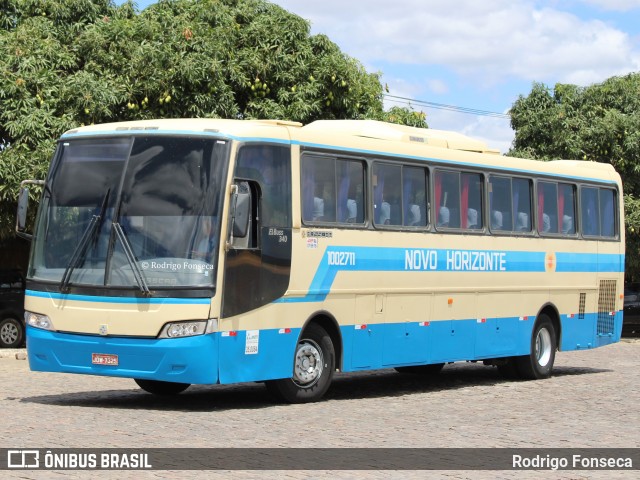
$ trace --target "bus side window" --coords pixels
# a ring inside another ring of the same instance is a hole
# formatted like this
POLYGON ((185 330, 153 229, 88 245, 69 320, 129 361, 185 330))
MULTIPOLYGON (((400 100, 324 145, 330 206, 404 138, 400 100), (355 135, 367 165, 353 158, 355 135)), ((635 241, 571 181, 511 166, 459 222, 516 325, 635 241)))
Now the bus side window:
POLYGON ((335 217, 335 159, 326 157, 314 156, 305 156, 302 160, 302 213, 303 221, 311 223, 316 222, 327 222, 334 221, 335 217))
POLYGON ((427 189, 428 181, 426 169, 414 167, 403 167, 403 211, 404 217, 403 224, 406 226, 419 227, 423 227, 427 225, 428 221, 427 215, 428 211, 426 198, 428 198, 427 189))
POLYGON ((302 158, 302 218, 304 222, 311 223, 364 223, 364 164, 359 161, 343 160, 330 157, 308 155, 302 158))
MULTIPOLYGON (((436 171, 435 176, 435 190, 436 212, 438 216, 437 227, 460 228, 461 224, 460 197, 460 173, 451 171, 436 171)), ((465 224, 467 213, 465 209, 465 224)))
POLYGON ((600 236, 600 217, 598 195, 598 188, 590 187, 581 187, 581 217, 582 233, 586 236, 600 236))
POLYGON ((492 231, 512 231, 512 225, 511 219, 512 203, 511 179, 506 177, 491 176, 489 186, 489 205, 490 209, 489 213, 490 227, 492 231))
POLYGON ((400 200, 400 196, 402 191, 401 172, 402 167, 399 165, 392 165, 380 163, 376 163, 373 168, 374 176, 374 223, 377 225, 402 225, 402 209, 400 200))
POLYGON ((558 201, 557 184, 548 182, 538 182, 538 222, 539 220, 538 231, 542 233, 554 234, 560 232, 558 221, 558 201))
POLYGON ((515 231, 520 232, 531 232, 532 228, 531 220, 532 216, 531 208, 532 202, 532 183, 530 180, 521 178, 512 178, 512 208, 514 213, 515 231))
POLYGON ((558 191, 558 211, 559 225, 561 228, 561 233, 564 235, 571 235, 575 234, 575 224, 574 220, 575 214, 575 187, 570 184, 564 184, 560 183, 558 191))
POLYGON ((336 164, 338 184, 337 197, 337 219, 339 223, 364 223, 364 168, 362 163, 358 161, 353 161, 337 160, 336 164))
POLYGON ((480 229, 483 227, 482 220, 482 216, 477 213, 482 212, 483 200, 483 179, 482 175, 474 173, 461 173, 461 196, 460 203, 462 211, 461 221, 462 221, 461 227, 467 229, 480 229))
POLYGON ((599 191, 600 195, 600 213, 601 217, 600 221, 601 227, 601 236, 611 238, 616 236, 616 227, 615 194, 614 190, 601 188, 599 191))

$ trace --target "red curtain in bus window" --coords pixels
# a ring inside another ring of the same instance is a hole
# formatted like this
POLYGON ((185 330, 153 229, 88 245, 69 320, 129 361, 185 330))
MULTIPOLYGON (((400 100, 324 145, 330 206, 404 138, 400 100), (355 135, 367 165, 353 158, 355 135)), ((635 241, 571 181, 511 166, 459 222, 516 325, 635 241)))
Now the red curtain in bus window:
POLYGON ((441 205, 442 183, 442 176, 440 173, 436 173, 435 178, 435 197, 436 203, 435 207, 436 218, 438 218, 439 210, 441 205))
POLYGON ((462 180, 461 203, 460 213, 461 219, 461 228, 466 229, 468 224, 468 215, 469 193, 469 183, 471 175, 462 174, 462 180))

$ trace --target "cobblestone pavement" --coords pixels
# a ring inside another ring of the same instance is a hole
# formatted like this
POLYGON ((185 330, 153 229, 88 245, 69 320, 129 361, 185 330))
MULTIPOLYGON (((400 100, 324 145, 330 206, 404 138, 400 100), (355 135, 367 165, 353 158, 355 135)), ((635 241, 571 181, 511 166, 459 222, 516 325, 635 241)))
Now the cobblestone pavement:
MULTIPOLYGON (((305 405, 275 405, 261 383, 226 386, 193 386, 177 397, 159 398, 143 392, 129 379, 30 372, 22 351, 0 351, 2 423, 1 448, 53 448, 76 447, 110 448, 173 447, 346 447, 517 447, 528 448, 585 447, 640 448, 640 339, 632 339, 591 351, 558 353, 553 377, 545 381, 503 381, 495 368, 469 363, 447 365, 439 376, 427 378, 386 370, 354 374, 338 374, 324 402, 305 405)), ((555 471, 439 471, 318 471, 98 472, 64 471, 55 472, 11 471, 2 473, 3 478, 243 478, 385 479, 389 478, 504 479, 520 478, 547 479, 635 478, 637 472, 555 471)))

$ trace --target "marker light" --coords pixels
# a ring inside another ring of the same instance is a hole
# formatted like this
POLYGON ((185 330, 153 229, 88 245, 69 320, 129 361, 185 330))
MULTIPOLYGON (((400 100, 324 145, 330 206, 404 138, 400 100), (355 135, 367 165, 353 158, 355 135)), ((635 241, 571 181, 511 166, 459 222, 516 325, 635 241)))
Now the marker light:
POLYGON ((26 311, 24 315, 26 324, 32 327, 47 330, 54 330, 54 328, 50 318, 48 316, 26 311))

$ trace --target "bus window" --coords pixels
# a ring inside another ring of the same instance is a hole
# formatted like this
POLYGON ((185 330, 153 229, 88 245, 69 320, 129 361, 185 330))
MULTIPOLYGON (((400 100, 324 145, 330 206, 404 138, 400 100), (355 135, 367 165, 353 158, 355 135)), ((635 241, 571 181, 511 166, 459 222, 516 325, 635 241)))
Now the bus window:
POLYGON ((617 234, 616 229, 616 195, 615 191, 611 189, 591 187, 581 187, 581 222, 583 235, 588 236, 600 236, 610 238, 615 238, 617 234))
POLYGON ((558 211, 559 225, 561 229, 561 233, 564 235, 574 235, 576 231, 575 228, 575 188, 573 185, 560 183, 558 186, 558 211))
POLYGON ((532 219, 531 204, 531 180, 520 178, 512 178, 512 197, 513 211, 515 222, 515 231, 520 232, 531 232, 532 228, 531 219, 532 219))
POLYGON ((401 166, 376 163, 373 167, 373 175, 374 183, 373 187, 374 201, 374 223, 377 225, 402 225, 402 212, 400 200, 400 196, 402 191, 401 174, 401 166))
POLYGON ((447 171, 436 171, 435 178, 435 197, 436 205, 437 227, 442 228, 460 228, 460 186, 459 173, 447 171))
POLYGON ((588 236, 600 236, 600 220, 598 188, 586 187, 581 187, 581 222, 583 235, 588 236))
POLYGON ((332 214, 335 210, 334 204, 335 192, 335 159, 329 159, 325 157, 312 157, 308 156, 303 159, 302 167, 303 171, 303 220, 306 222, 328 222, 335 221, 335 216, 332 214))
POLYGON ((492 176, 490 179, 489 193, 490 215, 490 225, 492 231, 503 231, 512 229, 505 227, 511 223, 512 202, 511 183, 511 178, 492 176))
POLYGON ((290 206, 291 191, 290 154, 289 149, 285 147, 272 145, 250 145, 242 146, 239 152, 236 169, 236 178, 252 180, 259 184, 261 192, 260 207, 260 222, 262 226, 291 227, 290 206))
POLYGON ((558 205, 557 184, 546 182, 538 182, 538 229, 539 233, 550 234, 558 233, 558 205))
POLYGON ((364 167, 361 161, 341 160, 329 157, 311 156, 305 156, 302 160, 302 214, 304 223, 349 223, 364 224, 364 167))
POLYGON ((616 216, 615 213, 615 192, 610 189, 599 189, 600 197, 600 214, 601 236, 611 238, 616 236, 615 221, 616 216))
POLYGON ((343 223, 355 223, 362 224, 364 221, 364 170, 361 162, 337 160, 336 164, 337 168, 338 194, 337 203, 336 201, 338 222, 343 223))
POLYGON ((441 227, 469 229, 479 229, 483 228, 482 219, 482 186, 483 182, 481 174, 443 171, 437 171, 435 175, 435 191, 437 222, 437 227, 441 227))
POLYGON ((461 173, 461 200, 460 198, 461 212, 462 228, 471 229, 483 229, 482 214, 483 183, 481 174, 467 173, 461 173))
POLYGON ((428 224, 427 185, 427 172, 425 168, 403 167, 403 204, 404 220, 403 224, 406 226, 419 226, 423 227, 428 224))

